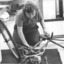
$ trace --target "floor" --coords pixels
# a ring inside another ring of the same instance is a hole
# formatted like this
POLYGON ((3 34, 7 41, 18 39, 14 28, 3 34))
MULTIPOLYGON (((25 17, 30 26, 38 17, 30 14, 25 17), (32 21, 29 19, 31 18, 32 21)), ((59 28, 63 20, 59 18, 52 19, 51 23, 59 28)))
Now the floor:
MULTIPOLYGON (((64 35, 64 20, 60 21, 55 21, 45 22, 45 26, 48 33, 51 35, 52 31, 53 33, 53 35, 62 35, 60 34, 64 35)), ((62 61, 63 64, 64 64, 64 49, 56 45, 51 42, 50 41, 47 47, 47 49, 58 49, 59 53, 60 53, 60 57, 62 61)), ((9 30, 12 36, 13 32, 13 28, 15 23, 14 20, 15 22, 14 17, 10 17, 12 18, 8 21, 6 22, 4 22, 7 27, 9 30)), ((0 35, 0 48, 1 50, 6 49, 4 50, 9 49, 4 40, 1 34, 0 35)), ((39 28, 40 29, 38 29, 41 35, 43 32, 43 31, 39 23, 38 22, 39 28)), ((61 42, 57 41, 56 40, 57 44, 58 42, 59 44, 64 46, 64 42, 62 41, 63 42, 59 41, 61 42)), ((43 44, 44 44, 44 43, 43 42, 43 44)))

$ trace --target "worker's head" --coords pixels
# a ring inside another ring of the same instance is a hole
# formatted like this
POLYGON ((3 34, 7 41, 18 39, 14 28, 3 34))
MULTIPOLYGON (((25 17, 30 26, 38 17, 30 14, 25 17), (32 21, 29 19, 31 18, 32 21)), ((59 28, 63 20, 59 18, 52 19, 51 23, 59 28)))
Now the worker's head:
POLYGON ((29 2, 28 1, 25 5, 25 6, 24 10, 27 17, 31 19, 36 15, 37 8, 33 3, 29 2))

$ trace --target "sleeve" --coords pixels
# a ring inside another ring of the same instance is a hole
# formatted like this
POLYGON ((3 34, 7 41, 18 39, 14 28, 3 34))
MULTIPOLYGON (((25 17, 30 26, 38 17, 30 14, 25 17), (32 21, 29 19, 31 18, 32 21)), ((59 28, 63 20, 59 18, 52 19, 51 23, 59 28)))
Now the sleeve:
POLYGON ((16 19, 16 24, 17 26, 22 27, 23 26, 24 18, 22 13, 20 14, 21 13, 17 14, 16 19))

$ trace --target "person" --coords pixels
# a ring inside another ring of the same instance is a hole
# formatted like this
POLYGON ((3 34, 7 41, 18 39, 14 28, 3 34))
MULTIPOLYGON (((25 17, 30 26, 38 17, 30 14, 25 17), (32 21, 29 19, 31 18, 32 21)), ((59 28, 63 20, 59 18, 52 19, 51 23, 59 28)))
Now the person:
POLYGON ((45 29, 44 22, 42 18, 41 12, 40 11, 35 4, 31 2, 27 2, 24 6, 23 9, 20 9, 17 14, 16 16, 14 29, 13 36, 13 37, 17 44, 22 45, 26 45, 26 46, 31 48, 32 47, 37 43, 40 41, 40 34, 38 30, 39 26, 38 27, 37 22, 40 22, 41 25, 43 30, 44 30, 44 33, 47 33, 45 29))

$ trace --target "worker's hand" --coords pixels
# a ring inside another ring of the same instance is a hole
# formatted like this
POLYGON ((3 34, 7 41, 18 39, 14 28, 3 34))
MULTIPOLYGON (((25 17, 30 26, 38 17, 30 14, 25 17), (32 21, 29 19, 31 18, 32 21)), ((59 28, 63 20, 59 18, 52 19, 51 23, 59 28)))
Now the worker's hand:
POLYGON ((33 49, 33 46, 29 46, 30 49, 33 49))
POLYGON ((33 46, 32 46, 28 44, 29 45, 25 45, 30 49, 33 49, 33 46))
POLYGON ((49 37, 50 37, 50 35, 46 29, 42 32, 44 32, 44 37, 45 35, 49 37))

